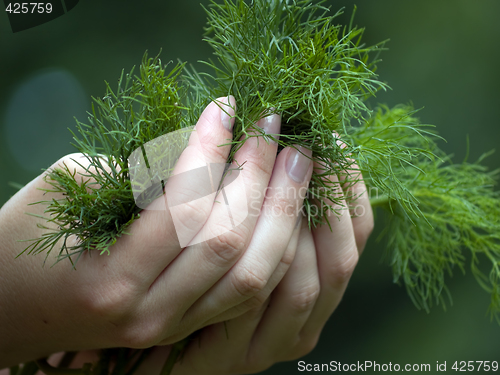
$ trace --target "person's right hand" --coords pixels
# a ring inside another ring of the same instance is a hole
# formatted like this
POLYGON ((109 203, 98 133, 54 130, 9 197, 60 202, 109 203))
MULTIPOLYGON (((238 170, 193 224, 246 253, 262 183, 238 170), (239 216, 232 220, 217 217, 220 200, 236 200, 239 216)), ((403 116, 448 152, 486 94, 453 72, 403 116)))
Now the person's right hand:
MULTIPOLYGON (((183 237, 205 235, 205 241, 184 247, 180 246, 174 220, 169 211, 144 210, 125 235, 112 247, 110 256, 86 253, 81 257, 74 271, 69 261, 49 267, 56 257, 50 256, 42 268, 43 256, 24 256, 14 259, 28 244, 19 240, 41 237, 44 232, 37 224, 46 224, 43 219, 25 215, 26 211, 43 216, 43 205, 27 206, 34 202, 47 199, 39 189, 48 187, 41 176, 32 181, 1 208, 0 213, 1 262, 0 267, 0 368, 62 351, 118 347, 142 348, 173 343, 214 321, 215 316, 225 320, 241 315, 262 303, 258 296, 270 293, 281 280, 292 261, 287 249, 297 218, 297 207, 302 207, 303 195, 283 196, 275 193, 292 184, 297 191, 305 191, 312 173, 312 164, 308 158, 292 149, 285 164, 290 179, 270 179, 277 153, 277 145, 256 137, 248 140, 236 154, 235 159, 239 165, 244 164, 240 177, 247 188, 243 191, 234 191, 229 184, 225 190, 227 196, 218 196, 216 201, 244 202, 242 194, 246 195, 249 213, 243 223, 233 228, 227 228, 227 205, 202 200, 185 205, 174 213, 177 229, 181 228, 183 237)), ((176 169, 190 170, 198 166, 202 157, 206 163, 225 163, 231 146, 218 147, 232 137, 231 122, 215 103, 211 103, 200 118, 196 128, 200 144, 191 144, 182 154, 176 169)), ((165 194, 166 198, 183 196, 182 202, 190 202, 189 197, 203 196, 199 191, 206 188, 178 178, 173 184, 167 183, 165 194)), ((257 124, 273 135, 280 132, 280 118, 275 115, 262 120, 257 124)), ((64 162, 72 169, 82 171, 74 159, 81 163, 86 160, 74 153, 62 159, 54 167, 64 162)), ((51 193, 50 198, 59 199, 63 197, 51 193)), ((222 176, 212 176, 215 182, 222 176)))

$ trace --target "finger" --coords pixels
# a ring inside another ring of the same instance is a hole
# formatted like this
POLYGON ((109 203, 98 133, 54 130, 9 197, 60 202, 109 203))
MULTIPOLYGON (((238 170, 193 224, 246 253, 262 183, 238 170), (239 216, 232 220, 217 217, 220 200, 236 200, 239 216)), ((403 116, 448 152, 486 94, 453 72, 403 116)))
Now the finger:
POLYGON ((265 288, 282 259, 293 232, 297 217, 302 205, 312 171, 311 152, 305 149, 298 150, 291 148, 286 148, 277 158, 265 200, 248 248, 231 270, 207 293, 192 307, 185 316, 186 324, 190 324, 194 321, 206 321, 207 317, 212 318, 221 313, 221 306, 226 306, 225 310, 238 305, 261 293, 265 288), (279 232, 274 228, 280 228, 279 232))
MULTIPOLYGON (((263 316, 267 316, 269 309, 276 305, 273 295, 273 301, 271 306, 268 296, 259 307, 256 306, 243 314, 226 322, 210 325, 202 330, 199 337, 199 341, 194 342, 188 347, 183 361, 175 368, 173 375, 200 373, 200 369, 209 369, 218 374, 253 373, 263 371, 275 362, 276 358, 271 358, 269 354, 261 355, 252 351, 252 347, 263 344, 263 340, 256 340, 255 334, 262 324, 263 316), (229 359, 226 361, 219 361, 221 355, 229 359)), ((301 228, 301 221, 297 220, 286 251, 295 251, 298 245, 301 228)), ((301 264, 294 259, 292 264, 301 264)), ((278 319, 282 320, 284 316, 278 316, 278 319)), ((314 269, 317 266, 313 262, 314 269)), ((287 343, 285 338, 282 342, 287 343)), ((268 345, 263 345, 266 349, 268 345)))
MULTIPOLYGON (((205 225, 192 241, 153 284, 148 297, 152 304, 159 306, 158 301, 179 301, 176 311, 186 311, 230 269, 242 255, 247 247, 255 227, 258 215, 255 214, 262 205, 265 189, 268 185, 276 156, 277 144, 265 142, 261 137, 250 137, 235 154, 235 161, 230 168, 234 169, 246 162, 235 179, 221 190, 205 225), (185 293, 185 284, 190 285, 190 294, 185 293), (245 188, 249 186, 253 189, 245 188)), ((268 133, 279 134, 280 122, 279 116, 274 115, 262 119, 258 124, 268 133)), ((226 304, 217 305, 217 314, 225 310, 226 304)), ((203 313, 198 316, 203 322, 211 316, 203 313)), ((190 330, 197 325, 192 322, 186 327, 190 330)))
MULTIPOLYGON (((313 341, 317 339, 322 328, 341 300, 358 259, 359 255, 357 249, 353 226, 349 211, 344 200, 340 200, 341 207, 336 207, 338 214, 329 211, 328 220, 330 226, 324 225, 318 227, 312 231, 316 250, 320 288, 320 294, 312 312, 301 333, 301 337, 307 341, 313 341)), ((341 191, 340 184, 337 176, 330 176, 328 180, 341 191)), ((329 201, 324 202, 328 204, 333 204, 329 201)))
POLYGON ((242 374, 257 373, 269 367, 272 363, 251 362, 247 357, 247 353, 254 333, 267 307, 268 300, 260 308, 249 311, 239 317, 223 323, 214 324, 204 328, 194 340, 187 347, 183 357, 182 361, 177 363, 173 370, 172 375, 213 374, 242 374))
MULTIPOLYGON (((219 107, 220 103, 212 102, 204 111, 189 138, 189 144, 180 156, 173 172, 174 176, 169 178, 165 190, 165 194, 157 199, 141 212, 141 218, 133 223, 129 230, 130 236, 125 236, 120 239, 110 257, 105 260, 109 267, 113 267, 118 270, 117 274, 124 275, 129 274, 136 279, 140 279, 140 284, 149 287, 152 283, 164 269, 181 251, 176 223, 165 202, 165 198, 178 197, 189 202, 190 199, 196 200, 196 205, 185 204, 182 210, 177 210, 175 220, 187 223, 182 235, 193 237, 209 216, 214 200, 206 197, 211 187, 204 179, 205 173, 182 173, 188 171, 199 171, 211 164, 225 164, 231 146, 218 147, 231 139, 231 132, 222 122, 227 122, 225 118, 225 112, 219 107), (195 183, 191 180, 198 177, 205 183, 195 183)), ((234 98, 230 97, 230 105, 224 107, 230 114, 234 113, 234 98)), ((222 169, 219 175, 212 176, 213 181, 219 181, 222 176, 222 169)), ((228 98, 219 98, 220 102, 228 103, 228 98)), ((159 145, 165 148, 169 145, 159 145)), ((161 162, 157 167, 162 168, 161 162)))
MULTIPOLYGON (((340 180, 344 194, 348 201, 353 225, 357 248, 360 254, 363 252, 367 241, 374 227, 374 221, 373 214, 366 185, 364 182, 362 174, 354 160, 348 158, 347 163, 349 167, 345 172, 340 175, 340 180)), ((342 149, 347 148, 346 144, 340 140, 340 136, 335 133, 338 139, 337 142, 342 149)))
POLYGON ((296 229, 299 233, 296 256, 289 270, 272 295, 270 304, 263 317, 254 335, 249 354, 250 358, 266 358, 270 360, 288 360, 298 358, 308 353, 302 352, 304 345, 299 334, 310 316, 320 292, 320 285, 314 241, 307 224, 307 220, 303 220, 302 224, 296 229))
POLYGON ((213 324, 233 319, 242 315, 251 310, 259 309, 269 297, 279 283, 280 283, 290 267, 295 257, 300 230, 301 215, 299 215, 292 235, 289 242, 286 250, 279 264, 263 291, 259 293, 255 296, 217 316, 204 323, 203 326, 207 326, 213 324))
MULTIPOLYGON (((350 194, 353 198, 350 204, 352 222, 357 248, 360 256, 366 245, 368 239, 374 228, 374 220, 372 208, 371 206, 367 189, 362 177, 361 173, 354 170, 350 172, 355 175, 356 182, 353 186, 349 188, 351 190, 346 194, 350 194)), ((357 168, 356 163, 352 167, 357 168)))

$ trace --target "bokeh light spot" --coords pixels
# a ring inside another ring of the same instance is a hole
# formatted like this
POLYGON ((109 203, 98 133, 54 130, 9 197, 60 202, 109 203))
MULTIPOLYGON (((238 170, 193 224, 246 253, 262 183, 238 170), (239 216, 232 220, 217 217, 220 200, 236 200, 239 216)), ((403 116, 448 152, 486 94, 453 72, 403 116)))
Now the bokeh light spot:
POLYGON ((49 166, 67 153, 76 151, 70 144, 72 136, 68 129, 75 126, 75 117, 82 121, 86 118, 86 111, 89 106, 89 102, 81 85, 73 75, 65 70, 52 70, 40 72, 18 85, 14 91, 8 103, 5 121, 5 131, 8 148, 15 160, 25 169, 31 171, 38 171, 49 166))

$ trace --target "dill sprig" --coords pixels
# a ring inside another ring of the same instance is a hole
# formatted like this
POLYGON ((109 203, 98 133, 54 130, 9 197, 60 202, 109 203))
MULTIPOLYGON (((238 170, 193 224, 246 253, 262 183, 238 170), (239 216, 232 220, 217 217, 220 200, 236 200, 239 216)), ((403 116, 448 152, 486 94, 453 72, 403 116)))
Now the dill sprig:
POLYGON ((207 11, 208 17, 205 39, 214 50, 215 61, 202 62, 211 72, 198 73, 192 69, 186 73, 192 92, 188 107, 193 108, 192 114, 196 119, 200 110, 217 97, 234 95, 238 107, 233 130, 233 140, 228 162, 232 162, 235 154, 248 138, 261 135, 267 141, 277 138, 266 134, 255 124, 261 117, 276 113, 281 115, 282 125, 278 141, 279 149, 300 145, 313 151, 313 159, 325 167, 327 173, 313 173, 305 206, 310 226, 316 226, 326 222, 328 214, 341 204, 343 199, 338 193, 336 185, 328 184, 326 177, 334 173, 341 175, 352 165, 352 159, 348 158, 351 149, 338 147, 335 133, 346 133, 354 119, 363 124, 370 113, 365 101, 380 89, 386 89, 388 85, 378 80, 375 72, 378 53, 383 49, 383 42, 373 46, 365 46, 361 41, 364 30, 352 26, 346 27, 336 24, 336 18, 342 14, 342 10, 332 15, 323 5, 325 1, 300 0, 291 2, 279 1, 256 1, 250 2, 225 0, 220 3, 213 2, 207 11), (316 205, 327 197, 333 204, 325 210, 316 205))
POLYGON ((491 153, 484 153, 474 164, 465 160, 459 164, 454 164, 451 157, 439 149, 435 141, 439 138, 427 125, 423 125, 413 116, 415 112, 410 106, 398 106, 391 109, 381 106, 364 126, 356 129, 351 138, 358 146, 354 153, 372 196, 371 205, 384 208, 388 214, 385 226, 381 236, 387 238, 386 258, 392 266, 395 282, 402 280, 414 304, 428 311, 434 303, 446 306, 447 298, 451 303, 451 297, 445 282, 446 275, 451 276, 456 269, 465 272, 466 250, 470 251, 470 267, 478 283, 491 294, 490 313, 500 324, 500 192, 494 190, 500 170, 490 171, 480 163, 491 153), (489 261, 491 269, 487 276, 478 266, 481 258, 489 261))
MULTIPOLYGON (((182 113, 186 109, 179 104, 186 91, 178 85, 178 79, 184 65, 177 65, 168 74, 158 57, 149 59, 146 52, 141 65, 139 77, 133 75, 134 68, 129 74, 121 74, 116 91, 106 82, 106 95, 102 98, 93 98, 92 112, 88 119, 90 124, 85 124, 77 120, 77 132, 73 134, 76 148, 85 155, 86 161, 72 160, 86 172, 77 173, 66 165, 47 171, 44 179, 52 188, 43 190, 50 199, 50 193, 59 193, 63 195, 63 199, 53 199, 32 204, 47 204, 45 212, 47 222, 52 226, 38 225, 47 231, 38 239, 34 240, 24 251, 33 254, 44 252, 48 255, 56 247, 59 260, 73 256, 79 257, 84 251, 97 251, 102 254, 109 252, 109 248, 125 233, 128 226, 140 216, 141 208, 137 206, 132 191, 130 176, 129 159, 132 152, 149 141, 173 131, 181 129, 184 123, 182 113), (77 241, 70 241, 73 236, 77 241)), ((151 201, 156 197, 152 194, 147 198, 151 201)))

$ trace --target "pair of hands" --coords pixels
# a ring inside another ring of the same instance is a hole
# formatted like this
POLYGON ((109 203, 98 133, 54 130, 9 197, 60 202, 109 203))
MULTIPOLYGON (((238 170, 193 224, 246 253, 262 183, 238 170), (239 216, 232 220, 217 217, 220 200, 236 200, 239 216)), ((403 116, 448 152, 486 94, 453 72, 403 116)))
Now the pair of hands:
MULTIPOLYGON (((47 186, 40 175, 0 209, 0 236, 3 261, 0 269, 0 368, 62 351, 120 347, 143 348, 173 344, 200 328, 199 339, 187 346, 182 364, 174 367, 174 374, 225 374, 259 372, 278 361, 296 359, 312 350, 325 323, 340 301, 359 256, 373 227, 373 217, 367 195, 361 195, 356 203, 362 206, 364 215, 352 218, 346 209, 339 218, 333 214, 329 219, 332 231, 325 225, 310 232, 299 212, 313 169, 309 151, 286 148, 277 156, 277 145, 252 136, 236 153, 235 160, 239 165, 245 162, 239 176, 246 189, 240 191, 232 183, 224 189, 226 195, 215 200, 234 202, 230 209, 248 213, 241 224, 235 227, 227 226, 227 206, 207 199, 191 202, 193 197, 203 196, 203 187, 183 179, 167 184, 163 199, 182 196, 185 203, 173 216, 169 211, 145 209, 129 229, 131 235, 122 237, 112 248, 109 256, 84 254, 73 271, 69 262, 41 268, 41 257, 14 258, 27 245, 16 240, 39 237, 44 232, 35 226, 42 220, 24 214, 29 203, 45 199, 39 189, 47 186), (179 243, 180 231, 183 238, 204 238, 184 247, 179 243)), ((217 147, 232 138, 232 119, 214 103, 210 103, 195 126, 199 142, 191 142, 179 159, 175 173, 191 170, 203 163, 225 163, 231 146, 217 147)), ((157 347, 153 357, 139 369, 145 374, 159 372, 170 346, 157 347)), ((280 117, 274 114, 256 124, 269 134, 280 133, 280 117)), ((54 167, 64 162, 73 169, 81 169, 72 159, 82 157, 75 154, 61 159, 54 167)), ((365 190, 363 182, 350 187, 358 194, 365 190)), ((30 206, 30 212, 43 215, 43 206, 30 206)), ((215 182, 221 180, 221 176, 211 176, 215 182)))

